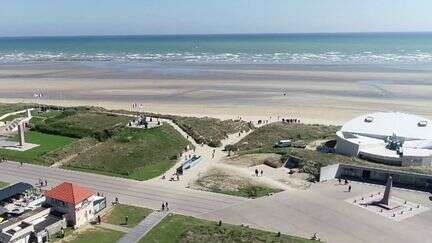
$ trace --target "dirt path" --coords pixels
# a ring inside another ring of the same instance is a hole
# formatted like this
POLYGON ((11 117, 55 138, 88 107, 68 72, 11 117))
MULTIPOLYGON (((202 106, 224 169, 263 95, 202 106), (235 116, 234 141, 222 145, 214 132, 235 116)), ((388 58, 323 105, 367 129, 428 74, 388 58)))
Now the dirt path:
MULTIPOLYGON (((249 168, 244 168, 226 164, 222 162, 228 155, 226 151, 223 151, 226 145, 235 144, 252 132, 253 130, 247 132, 231 134, 225 139, 221 141, 222 145, 220 147, 214 148, 204 144, 199 144, 182 129, 171 120, 158 118, 161 122, 165 122, 170 125, 192 144, 195 148, 195 151, 191 150, 183 154, 176 164, 165 173, 166 178, 165 180, 160 177, 156 177, 146 182, 157 184, 166 184, 177 187, 189 187, 206 172, 213 168, 219 168, 234 171, 240 175, 249 178, 253 181, 273 187, 285 190, 292 188, 270 176, 261 176, 259 177, 253 176, 253 171, 249 168), (173 176, 176 172, 176 169, 191 155, 196 155, 201 156, 201 161, 194 167, 184 172, 179 181, 169 181, 169 178, 173 176)), ((107 112, 111 114, 122 115, 133 117, 135 115, 107 112)), ((260 126, 270 124, 270 123, 257 125, 260 126)))

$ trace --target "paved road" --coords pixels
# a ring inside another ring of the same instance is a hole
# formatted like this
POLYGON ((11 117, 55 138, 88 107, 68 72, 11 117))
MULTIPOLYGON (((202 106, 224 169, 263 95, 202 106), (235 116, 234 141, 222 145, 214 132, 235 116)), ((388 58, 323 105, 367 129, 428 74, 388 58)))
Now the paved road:
POLYGON ((0 164, 0 181, 13 182, 21 181, 34 184, 42 177, 47 179, 49 185, 56 185, 65 181, 72 182, 90 188, 95 192, 100 192, 107 196, 108 200, 113 200, 114 197, 118 197, 121 202, 137 205, 145 206, 150 208, 159 209, 162 203, 166 201, 170 203, 170 208, 175 212, 194 216, 248 201, 247 199, 226 195, 200 191, 190 190, 185 188, 173 187, 169 187, 169 185, 156 185, 149 183, 126 179, 93 174, 89 173, 65 170, 58 168, 52 168, 28 164, 24 164, 21 168, 18 162, 5 162, 0 164))
MULTIPOLYGON (((362 208, 350 204, 344 201, 357 195, 364 195, 373 192, 385 190, 383 186, 373 186, 369 184, 353 183, 353 191, 348 193, 345 186, 341 186, 336 181, 315 184, 307 191, 297 191, 291 190, 279 193, 271 197, 259 199, 202 215, 201 218, 217 220, 222 219, 226 222, 237 224, 246 223, 254 227, 283 232, 301 236, 310 237, 315 231, 325 242, 356 243, 376 242, 383 243, 432 242, 432 210, 423 213, 400 222, 396 222, 362 208)), ((432 208, 432 204, 428 198, 429 194, 419 192, 394 189, 392 195, 432 208)))
MULTIPOLYGON (((303 191, 290 190, 272 196, 254 200, 239 198, 225 195, 185 189, 106 176, 26 164, 21 168, 18 163, 10 162, 0 163, 0 181, 12 182, 21 181, 36 183, 40 177, 47 178, 50 186, 65 181, 70 181, 90 188, 97 192, 102 192, 110 198, 117 196, 125 203, 158 209, 163 201, 168 201, 172 210, 177 213, 236 224, 246 224, 258 228, 306 237, 310 236, 316 231, 325 242, 345 243, 384 242, 398 243, 413 242, 431 242, 432 236, 432 210, 402 221, 396 222, 345 202, 345 199, 371 192, 382 191, 383 187, 372 186, 368 184, 354 183, 352 193, 345 192, 345 187, 337 186, 335 182, 322 183, 314 184, 309 190, 303 191)), ((393 195, 432 208, 432 203, 428 198, 429 194, 405 190, 394 190, 393 195)))

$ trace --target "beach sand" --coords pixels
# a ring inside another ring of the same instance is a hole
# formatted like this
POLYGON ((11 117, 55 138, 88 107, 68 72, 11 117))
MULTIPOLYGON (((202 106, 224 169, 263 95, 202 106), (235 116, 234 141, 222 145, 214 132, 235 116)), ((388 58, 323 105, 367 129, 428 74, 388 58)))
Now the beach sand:
POLYGON ((396 68, 325 66, 243 65, 97 65, 44 64, 23 65, 0 65, 0 102, 36 102, 59 105, 87 105, 100 106, 111 109, 125 109, 132 110, 132 103, 143 104, 142 111, 192 116, 208 116, 226 119, 240 117, 247 120, 286 118, 298 118, 307 123, 340 124, 360 114, 378 111, 398 111, 418 114, 432 119, 432 71, 396 68), (33 97, 33 93, 42 93, 45 97, 38 99, 33 97))

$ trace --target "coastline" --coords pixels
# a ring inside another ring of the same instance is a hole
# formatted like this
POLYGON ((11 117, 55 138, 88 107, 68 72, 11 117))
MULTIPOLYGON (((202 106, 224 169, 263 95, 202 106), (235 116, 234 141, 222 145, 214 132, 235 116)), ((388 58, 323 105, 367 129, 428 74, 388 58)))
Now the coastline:
POLYGON ((432 72, 425 70, 416 71, 411 69, 354 67, 345 68, 328 66, 319 67, 315 66, 247 65, 167 65, 149 66, 131 65, 109 66, 51 64, 47 65, 3 65, 0 69, 0 102, 30 102, 69 106, 84 105, 100 106, 105 108, 132 110, 132 103, 142 104, 142 111, 198 117, 207 116, 228 119, 241 117, 245 120, 273 119, 280 118, 297 118, 306 123, 313 123, 339 125, 361 114, 378 111, 398 111, 412 113, 432 118, 432 104, 429 97, 432 92, 432 72), (33 97, 34 93, 41 93, 44 97, 37 99, 33 97))

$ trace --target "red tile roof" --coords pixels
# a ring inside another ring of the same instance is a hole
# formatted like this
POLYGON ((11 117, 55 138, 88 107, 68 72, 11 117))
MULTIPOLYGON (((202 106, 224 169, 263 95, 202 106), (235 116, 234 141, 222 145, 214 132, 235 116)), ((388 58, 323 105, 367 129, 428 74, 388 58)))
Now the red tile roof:
POLYGON ((51 198, 61 201, 76 205, 94 194, 91 191, 86 188, 70 183, 66 182, 63 182, 63 183, 50 190, 45 193, 45 196, 51 198))

